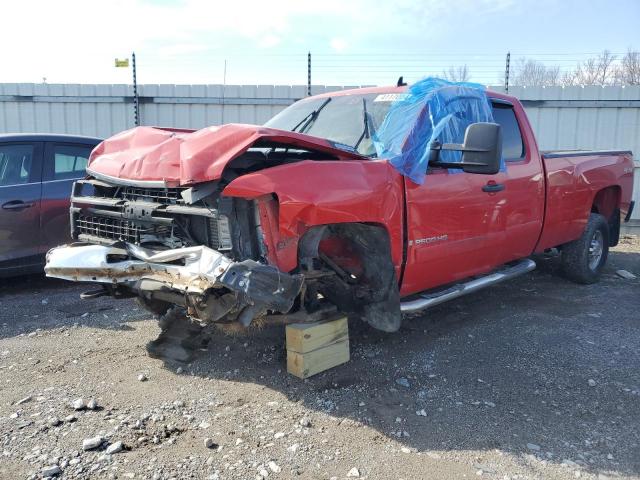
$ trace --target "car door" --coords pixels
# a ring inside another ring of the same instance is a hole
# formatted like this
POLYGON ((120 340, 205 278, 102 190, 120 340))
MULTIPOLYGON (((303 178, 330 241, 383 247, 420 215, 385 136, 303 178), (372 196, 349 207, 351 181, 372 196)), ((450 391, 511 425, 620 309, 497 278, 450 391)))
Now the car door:
POLYGON ((42 204, 41 227, 43 248, 46 252, 51 248, 71 241, 69 220, 70 196, 74 181, 85 176, 87 163, 90 154, 95 144, 85 144, 58 142, 47 142, 45 148, 42 189, 42 204))
POLYGON ((503 241, 503 231, 496 225, 503 199, 486 187, 495 183, 496 175, 485 175, 436 168, 430 169, 422 186, 405 179, 407 227, 407 259, 402 281, 401 294, 406 295, 449 283, 493 269, 497 262, 497 249, 503 241))
POLYGON ((0 272, 25 267, 41 264, 43 260, 40 248, 41 167, 43 146, 42 142, 2 142, 0 146, 0 272))
POLYGON ((492 99, 494 121, 502 126, 503 156, 507 169, 496 176, 496 182, 504 186, 503 190, 494 194, 501 204, 496 227, 504 232, 502 245, 496 250, 497 262, 501 264, 529 256, 533 251, 540 235, 543 223, 545 198, 543 169, 533 135, 523 135, 523 132, 531 132, 529 125, 520 125, 518 119, 527 119, 522 108, 504 100, 492 99))

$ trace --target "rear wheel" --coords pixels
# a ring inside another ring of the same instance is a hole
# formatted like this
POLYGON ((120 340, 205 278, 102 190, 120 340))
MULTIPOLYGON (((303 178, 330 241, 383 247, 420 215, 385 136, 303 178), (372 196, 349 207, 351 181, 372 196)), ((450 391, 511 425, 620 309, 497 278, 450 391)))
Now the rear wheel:
POLYGON ((597 282, 603 269, 607 259, 609 246, 609 227, 605 217, 599 214, 591 213, 585 230, 580 238, 563 246, 562 251, 562 262, 563 270, 566 276, 577 283, 590 284, 597 282))

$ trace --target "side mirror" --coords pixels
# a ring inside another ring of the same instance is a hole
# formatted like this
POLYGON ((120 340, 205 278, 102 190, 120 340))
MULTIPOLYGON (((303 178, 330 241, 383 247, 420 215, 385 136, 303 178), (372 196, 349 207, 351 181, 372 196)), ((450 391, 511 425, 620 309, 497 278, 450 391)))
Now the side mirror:
POLYGON ((495 174, 499 173, 502 154, 502 138, 501 125, 494 123, 475 123, 468 126, 465 132, 464 145, 463 143, 462 165, 463 171, 470 173, 485 174, 495 174))
POLYGON ((432 143, 430 155, 429 165, 450 168, 461 169, 467 173, 484 174, 494 174, 499 173, 502 154, 502 133, 500 124, 479 122, 468 126, 466 130, 463 144, 441 144, 437 142, 432 143), (462 162, 439 162, 439 153, 443 150, 462 151, 462 162))

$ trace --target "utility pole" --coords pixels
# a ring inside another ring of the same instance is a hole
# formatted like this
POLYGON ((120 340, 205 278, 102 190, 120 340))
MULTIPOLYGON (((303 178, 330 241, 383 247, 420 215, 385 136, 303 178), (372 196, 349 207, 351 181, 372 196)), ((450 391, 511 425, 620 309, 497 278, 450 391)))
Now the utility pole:
POLYGON ((312 53, 308 52, 307 72, 308 76, 307 93, 308 96, 311 96, 311 54, 312 53))
POLYGON ((133 83, 134 117, 135 126, 139 126, 140 124, 139 106, 138 89, 137 91, 136 61, 135 52, 132 52, 132 61, 133 83))
POLYGON ((510 64, 510 52, 507 52, 506 58, 505 71, 505 79, 504 83, 505 93, 508 93, 509 88, 509 84, 510 64))

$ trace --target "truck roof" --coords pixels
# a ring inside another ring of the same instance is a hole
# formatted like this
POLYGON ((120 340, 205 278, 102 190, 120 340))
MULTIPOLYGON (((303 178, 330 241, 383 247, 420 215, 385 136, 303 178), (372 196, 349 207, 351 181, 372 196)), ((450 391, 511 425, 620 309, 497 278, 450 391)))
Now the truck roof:
MULTIPOLYGON (((321 94, 315 95, 312 97, 320 98, 358 94, 373 94, 377 93, 381 94, 392 93, 402 93, 407 91, 409 87, 407 86, 379 86, 375 87, 367 87, 326 92, 321 94)), ((517 101, 516 97, 504 94, 489 90, 487 90, 487 95, 491 98, 501 99, 511 103, 517 101)))

